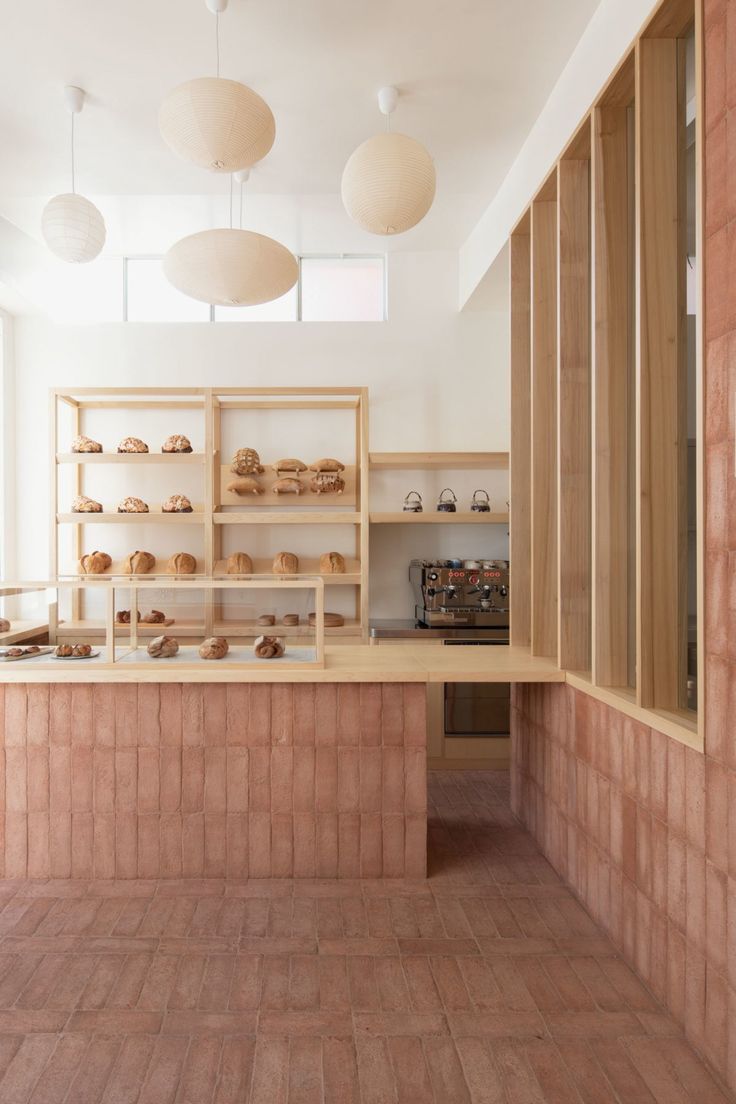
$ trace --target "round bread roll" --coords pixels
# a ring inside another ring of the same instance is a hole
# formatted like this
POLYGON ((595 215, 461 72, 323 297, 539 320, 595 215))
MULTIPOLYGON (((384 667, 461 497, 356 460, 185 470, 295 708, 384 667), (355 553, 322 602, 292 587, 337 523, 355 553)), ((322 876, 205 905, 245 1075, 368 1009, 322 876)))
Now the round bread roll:
POLYGON ((271 465, 273 471, 277 473, 284 472, 294 472, 298 473, 306 471, 307 467, 301 460, 294 458, 283 458, 271 465))
POLYGON ((223 658, 228 653, 229 647, 227 640, 223 637, 212 637, 205 640, 199 648, 199 654, 202 659, 209 660, 218 660, 223 658))
POLYGON ((256 623, 260 626, 266 627, 274 625, 276 619, 274 614, 261 614, 257 619, 256 623))
POLYGON ((73 646, 69 644, 61 644, 56 647, 55 651, 55 655, 63 658, 71 656, 73 653, 73 646))
POLYGON ((163 635, 153 638, 149 643, 147 649, 148 654, 154 658, 169 658, 177 654, 179 650, 179 645, 177 640, 170 636, 163 635))
POLYGON ((11 625, 10 621, 4 618, 0 618, 0 633, 4 633, 10 631, 11 625))
POLYGON ((337 472, 321 472, 314 475, 310 481, 310 487, 311 491, 317 494, 331 493, 338 494, 344 493, 345 485, 345 481, 337 472))
POLYGON ((194 512, 191 502, 187 496, 180 494, 173 494, 162 504, 162 511, 168 513, 175 513, 179 512, 188 513, 194 512))
POLYGON ((292 494, 299 495, 303 493, 304 487, 298 478, 292 477, 285 477, 278 480, 273 484, 271 489, 273 493, 277 495, 286 494, 292 494))
MULTIPOLYGON (((344 616, 338 613, 328 612, 324 612, 324 623, 325 627, 340 627, 344 625, 344 616)), ((308 614, 308 619, 310 626, 314 626, 316 622, 316 614, 312 612, 308 614)))
POLYGON ((229 574, 253 574, 253 565, 251 557, 247 553, 237 552, 228 557, 226 563, 226 572, 229 574))
POLYGON ((309 470, 316 472, 340 472, 345 469, 345 465, 337 459, 324 457, 316 460, 309 466, 309 470))
POLYGON ((193 450, 189 439, 185 435, 179 434, 175 434, 168 437, 163 444, 161 449, 162 453, 191 453, 193 450))
POLYGON ((147 574, 151 572, 155 566, 156 560, 154 555, 148 552, 136 550, 125 559, 123 566, 123 574, 147 574))
POLYGON ((102 504, 86 496, 81 495, 75 497, 71 506, 71 511, 81 513, 103 512, 102 504))
POLYGON ((166 573, 174 575, 190 575, 196 573, 196 558, 190 554, 185 552, 181 552, 173 555, 169 558, 166 568, 166 573))
POLYGON ((254 641, 254 651, 256 656, 261 659, 266 659, 279 658, 284 655, 285 649, 282 639, 278 637, 261 635, 254 641))
POLYGON ((338 552, 325 552, 320 556, 319 569, 321 574, 333 574, 346 573, 345 560, 342 554, 338 552))
POLYGON ((227 491, 242 496, 249 494, 259 495, 263 494, 263 490, 259 485, 256 479, 251 476, 237 477, 227 485, 227 491))
POLYGON ((134 496, 126 496, 119 504, 117 510, 120 513, 144 513, 149 512, 149 507, 143 500, 134 496))
POLYGON ((162 611, 152 610, 140 619, 144 624, 160 624, 166 622, 166 615, 162 611))
POLYGON ((83 556, 80 561, 80 567, 83 574, 101 574, 108 570, 112 564, 112 559, 108 554, 98 551, 94 551, 83 556))
POLYGON ((299 569, 299 562, 298 558, 294 553, 288 552, 279 552, 274 559, 272 567, 273 573, 281 575, 286 574, 296 574, 299 569))
POLYGON ((92 646, 87 643, 78 643, 72 647, 72 655, 78 657, 89 657, 92 652, 92 646))
MULTIPOLYGON (((116 614, 116 624, 131 624, 131 610, 119 610, 116 614)), ((141 622, 141 615, 140 611, 137 611, 137 621, 141 622)))
POLYGON ((291 627, 298 626, 300 622, 300 617, 298 613, 286 613, 282 619, 282 623, 286 626, 291 627))
POLYGON ((103 449, 101 444, 86 436, 82 435, 78 435, 73 439, 70 450, 74 453, 102 453, 103 449))
POLYGON ((118 453, 148 453, 148 446, 141 439, 134 437, 125 437, 120 443, 117 448, 118 453))
POLYGON ((251 448, 242 448, 237 450, 232 459, 230 471, 236 475, 247 475, 260 474, 265 470, 260 462, 260 458, 258 452, 251 448))

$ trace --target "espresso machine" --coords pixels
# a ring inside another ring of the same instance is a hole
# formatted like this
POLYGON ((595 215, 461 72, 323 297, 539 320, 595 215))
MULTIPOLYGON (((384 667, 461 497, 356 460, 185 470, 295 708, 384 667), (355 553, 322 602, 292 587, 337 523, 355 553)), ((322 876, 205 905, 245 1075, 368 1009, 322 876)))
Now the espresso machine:
POLYGON ((416 621, 418 625, 430 628, 441 627, 469 627, 502 630, 508 637, 509 621, 509 560, 446 560, 428 561, 419 559, 410 561, 409 576, 414 592, 416 621))

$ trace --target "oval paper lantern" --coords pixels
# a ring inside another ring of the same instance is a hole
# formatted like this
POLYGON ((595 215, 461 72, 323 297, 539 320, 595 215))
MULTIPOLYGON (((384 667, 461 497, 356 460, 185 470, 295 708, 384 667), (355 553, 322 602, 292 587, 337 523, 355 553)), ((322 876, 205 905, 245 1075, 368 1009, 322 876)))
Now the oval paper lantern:
POLYGON ((226 306, 245 306, 265 303, 280 297, 293 287, 298 277, 298 261, 287 248, 271 238, 254 232, 236 229, 213 229, 196 233, 182 239, 169 249, 164 258, 164 272, 171 284, 189 297, 211 304, 226 306))
POLYGON ((99 210, 86 198, 75 193, 56 195, 45 206, 42 215, 42 234, 50 250, 63 261, 73 263, 86 263, 96 258, 104 246, 106 235, 105 223, 99 210))
POLYGON ((159 125, 162 136, 171 149, 183 158, 199 166, 216 172, 229 173, 252 166, 269 152, 275 139, 275 121, 269 106, 256 92, 241 83, 227 79, 206 77, 191 80, 180 85, 167 95, 160 107, 159 125))
POLYGON ((350 217, 363 228, 371 233, 385 235, 402 233, 416 225, 428 212, 434 199, 436 182, 434 165, 428 151, 416 140, 398 133, 383 133, 368 139, 353 152, 344 169, 341 188, 343 203, 350 217))

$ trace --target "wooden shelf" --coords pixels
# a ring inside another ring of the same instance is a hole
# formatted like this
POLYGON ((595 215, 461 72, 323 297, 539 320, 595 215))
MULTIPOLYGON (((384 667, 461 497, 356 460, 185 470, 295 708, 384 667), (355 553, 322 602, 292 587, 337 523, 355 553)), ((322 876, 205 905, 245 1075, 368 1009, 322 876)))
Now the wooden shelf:
MULTIPOLYGON (((155 571, 143 574, 131 574, 123 570, 123 561, 114 561, 109 569, 101 574, 85 574, 78 570, 70 571, 59 571, 59 577, 63 579, 80 578, 93 584, 97 580, 103 581, 113 579, 128 579, 132 581, 139 581, 152 579, 161 580, 181 580, 194 582, 198 579, 207 579, 206 573, 200 571, 190 575, 173 575, 166 572, 165 567, 168 557, 161 557, 157 559, 155 571)), ((196 557, 199 565, 203 562, 201 557, 196 557)))
POLYGON ((205 518, 204 512, 200 510, 189 513, 165 513, 155 508, 146 513, 118 513, 117 511, 89 512, 80 513, 74 512, 57 514, 57 520, 59 524, 72 524, 83 525, 93 523, 136 524, 193 524, 200 525, 204 524, 205 518))
MULTIPOLYGON (((163 634, 175 636, 205 636, 205 627, 203 622, 196 622, 185 619, 167 619, 170 624, 150 624, 138 623, 138 636, 152 638, 163 634)), ((76 621, 59 621, 58 633, 61 638, 67 637, 82 638, 86 635, 99 635, 104 636, 106 629, 104 621, 92 619, 84 619, 76 621)), ((130 625, 116 624, 115 629, 116 636, 127 638, 130 631, 130 625)))
MULTIPOLYGON (((314 636, 314 628, 306 623, 295 626, 286 626, 277 622, 272 626, 261 626, 252 621, 243 621, 223 619, 215 622, 214 631, 216 635, 222 635, 229 638, 236 637, 256 637, 262 634, 276 635, 288 638, 297 637, 314 636)), ((359 620, 346 618, 344 625, 335 627, 325 626, 325 636, 350 636, 359 637, 361 633, 359 620)))
POLYGON ((402 512, 370 513, 370 524, 409 524, 416 525, 429 524, 480 525, 497 524, 509 524, 509 513, 489 513, 467 512, 446 513, 433 511, 420 513, 402 512))
POLYGON ((11 619, 11 625, 10 630, 0 633, 0 646, 9 646, 35 636, 40 635, 46 632, 48 628, 47 621, 11 619))
POLYGON ((158 464, 163 463, 204 465, 206 458, 203 452, 181 453, 104 453, 57 453, 56 460, 58 464, 158 464))
MULTIPOLYGON (((319 560, 299 557, 300 571, 294 575, 277 575, 272 572, 272 559, 253 559, 253 575, 266 576, 276 580, 287 578, 299 578, 305 576, 318 576, 323 579, 326 585, 359 585, 361 581, 360 565, 357 560, 346 559, 346 572, 342 574, 322 574, 319 570, 319 560)), ((215 565, 214 577, 222 579, 237 579, 238 575, 229 575, 226 571, 226 560, 218 560, 215 565)))
POLYGON ((265 512, 258 510, 243 510, 231 513, 215 512, 213 518, 215 524, 271 524, 310 524, 314 525, 333 524, 360 524, 361 516, 359 512, 330 512, 323 510, 318 511, 305 509, 304 512, 291 511, 279 513, 265 512))
POLYGON ((509 454, 505 452, 392 452, 383 453, 375 452, 370 454, 370 467, 375 469, 412 470, 500 470, 507 469, 509 465, 509 454))

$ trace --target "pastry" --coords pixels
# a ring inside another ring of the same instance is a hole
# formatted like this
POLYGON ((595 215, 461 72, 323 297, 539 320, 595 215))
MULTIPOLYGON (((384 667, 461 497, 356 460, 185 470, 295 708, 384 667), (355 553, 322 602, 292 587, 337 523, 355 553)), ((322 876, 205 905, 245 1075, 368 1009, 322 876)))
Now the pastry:
POLYGON ((148 446, 141 440, 135 437, 125 437, 120 443, 117 448, 118 453, 148 453, 148 446))
POLYGON ((170 636, 163 635, 153 638, 149 643, 147 649, 148 654, 154 658, 169 658, 175 655, 179 650, 179 645, 177 640, 170 636))
POLYGON ((299 614, 292 613, 288 613, 283 616, 282 621, 283 625, 291 627, 298 626, 300 621, 300 617, 299 614))
POLYGON ((345 465, 338 460, 333 458, 320 458, 309 466, 309 470, 316 472, 340 472, 345 469, 345 465))
POLYGON ((108 570, 112 564, 111 558, 108 554, 98 551, 94 551, 83 556, 80 561, 80 567, 83 574, 101 574, 108 570))
POLYGON ((21 653, 28 655, 33 655, 39 653, 41 650, 38 645, 30 645, 20 649, 21 653))
MULTIPOLYGON (((116 623, 119 624, 126 625, 131 623, 131 610, 119 610, 116 614, 116 623)), ((141 616, 140 611, 137 611, 137 621, 141 622, 141 616)))
POLYGON ((230 469, 233 474, 238 475, 247 475, 260 474, 266 469, 261 465, 259 455, 257 451, 251 448, 243 448, 237 450, 232 459, 230 469))
POLYGON ((223 637, 212 637, 205 640, 199 648, 199 654, 202 659, 209 660, 218 660, 224 658, 229 649, 228 641, 223 637))
POLYGON ((284 655, 285 648, 282 639, 278 637, 261 635, 254 641, 254 653, 258 658, 263 659, 279 658, 284 655))
POLYGON ((291 494, 300 495, 305 490, 298 478, 290 477, 285 477, 278 480, 273 484, 271 489, 273 493, 277 495, 284 494, 291 494))
MULTIPOLYGON (((324 623, 325 627, 339 627, 344 625, 344 618, 341 614, 329 612, 324 612, 324 623)), ((314 626, 316 622, 316 614, 313 612, 308 615, 309 625, 314 626)))
POLYGON ((273 562, 272 569, 274 574, 297 574, 299 567, 299 561, 297 556, 290 552, 280 552, 275 557, 273 562))
POLYGON ((24 649, 19 647, 12 647, 3 654, 8 657, 16 657, 24 655, 24 649))
POLYGON ((301 460, 293 458, 284 458, 271 465, 273 471, 277 473, 284 472, 293 472, 298 473, 306 471, 307 467, 301 460))
POLYGON ((251 558, 247 553, 239 552, 231 555, 227 558, 226 565, 226 572, 229 574, 253 574, 253 566, 251 558))
POLYGON ((175 434, 168 437, 163 444, 161 449, 162 453, 191 453, 193 450, 189 440, 185 435, 175 434))
POLYGON ((341 494, 345 488, 345 480, 336 472, 319 472, 312 477, 310 481, 310 490, 316 494, 329 493, 341 494))
POLYGON ((187 496, 180 494, 173 494, 162 504, 162 511, 168 513, 176 513, 178 512, 189 513, 193 512, 192 504, 187 496))
POLYGON ((259 495, 263 494, 263 490, 252 476, 237 477, 227 485, 227 491, 242 496, 249 494, 259 495))
POLYGON ((123 566, 123 574, 149 574, 153 569, 156 562, 155 556, 149 552, 136 550, 125 559, 123 566))
POLYGON ((92 646, 87 643, 80 643, 72 646, 71 655, 75 657, 89 657, 92 652, 92 646))
POLYGON ((82 435, 78 435, 73 440, 71 446, 72 453, 102 453, 103 449, 101 444, 86 436, 82 435))
POLYGON ((73 646, 69 644, 61 644, 56 647, 55 651, 55 655, 61 657, 70 657, 73 653, 73 646))
POLYGON ((2 633, 10 631, 11 625, 10 621, 4 618, 0 618, 0 633, 2 633))
POLYGON ((166 622, 166 616, 162 611, 152 610, 141 618, 140 619, 143 624, 160 624, 166 622))
POLYGON ((174 575, 190 575, 196 573, 196 558, 190 554, 185 552, 181 552, 173 555, 169 558, 166 568, 166 573, 174 575))
POLYGON ((256 623, 260 626, 264 627, 273 626, 275 623, 275 614, 261 614, 257 619, 256 623))
POLYGON ((74 497, 71 507, 71 512, 87 513, 102 512, 103 508, 101 503, 82 495, 74 497))
POLYGON ((149 507, 143 500, 134 496, 127 496, 118 504, 117 512, 122 513, 145 513, 149 512, 149 507))
POLYGON ((319 567, 320 574, 332 574, 345 573, 345 560, 342 554, 335 552, 325 552, 320 556, 319 567))

